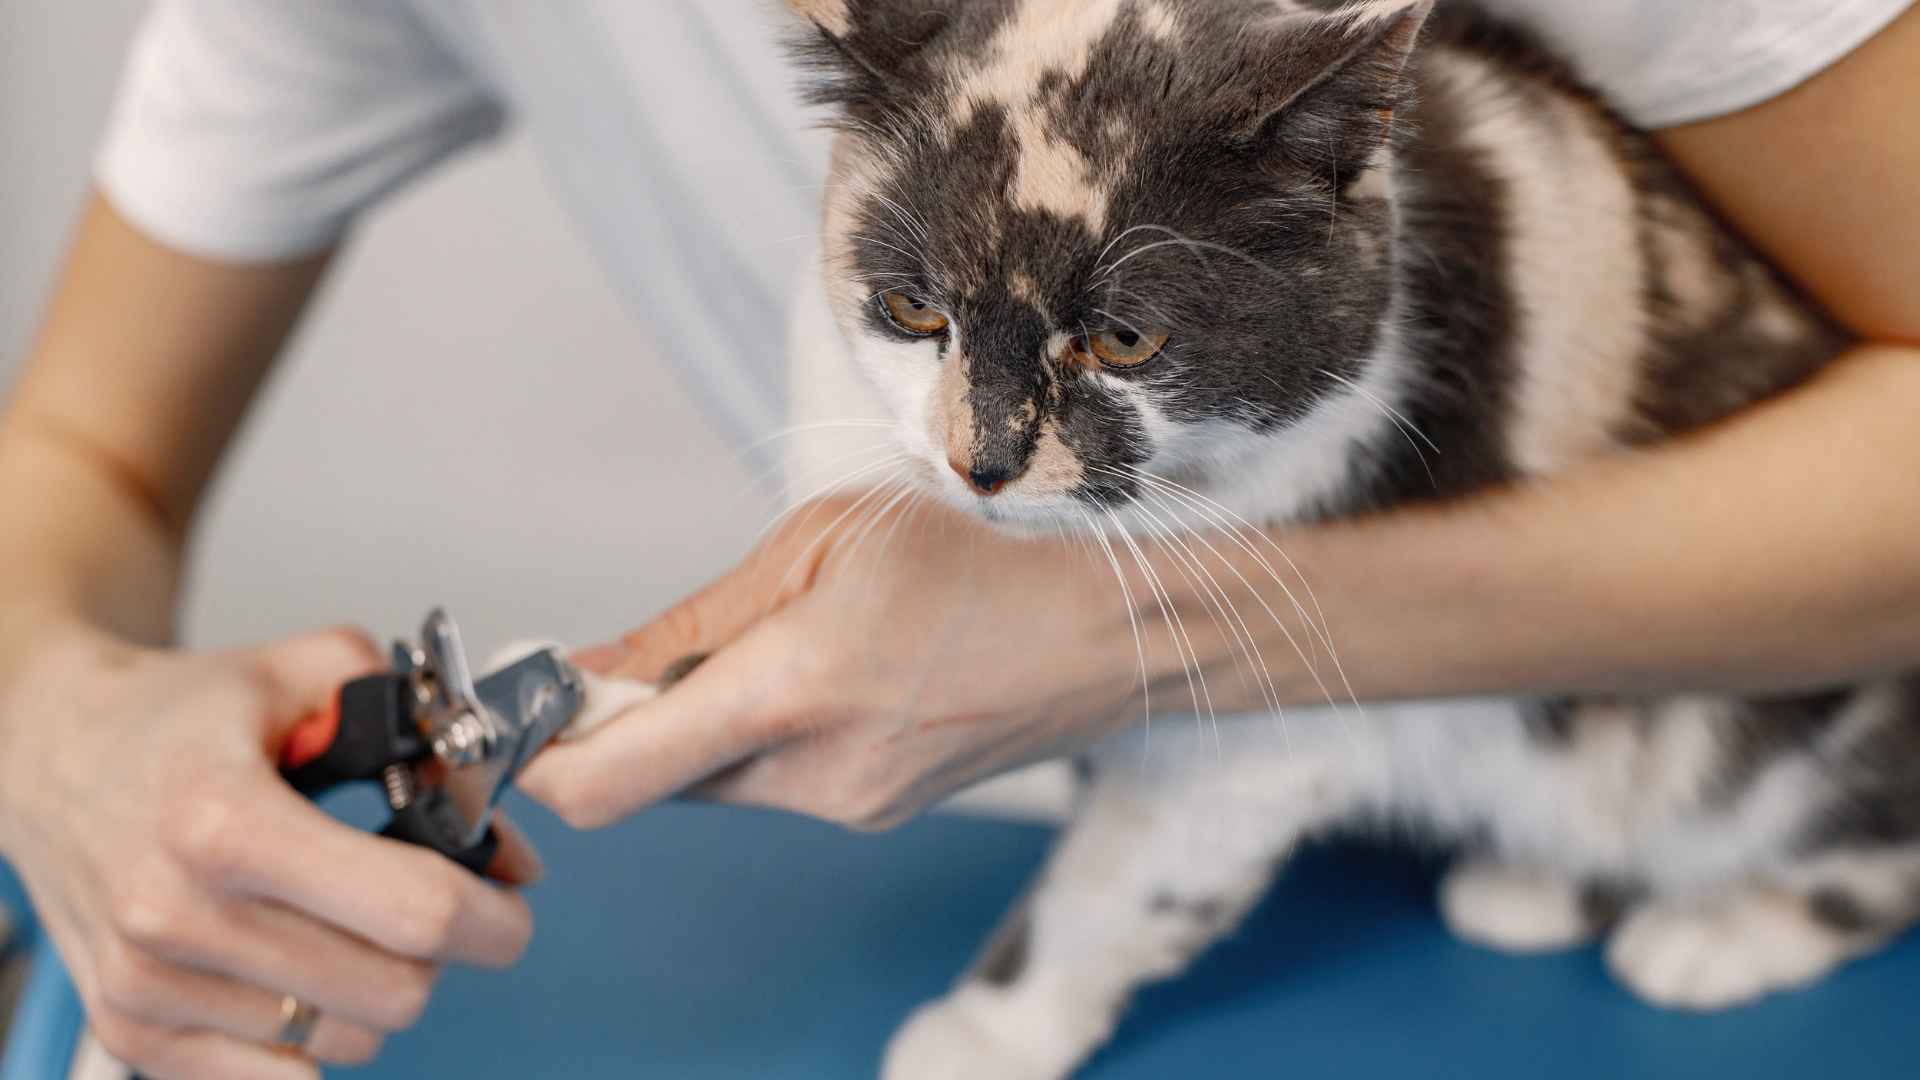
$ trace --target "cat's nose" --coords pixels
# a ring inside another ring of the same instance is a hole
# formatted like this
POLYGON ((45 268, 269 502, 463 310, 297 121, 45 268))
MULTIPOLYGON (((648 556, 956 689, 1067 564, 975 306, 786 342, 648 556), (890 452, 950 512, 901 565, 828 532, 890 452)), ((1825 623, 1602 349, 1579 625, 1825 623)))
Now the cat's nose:
POLYGON ((994 495, 1006 486, 1014 477, 1013 471, 1002 467, 987 465, 966 465, 957 460, 950 459, 949 464, 953 471, 963 479, 977 493, 984 496, 994 495))

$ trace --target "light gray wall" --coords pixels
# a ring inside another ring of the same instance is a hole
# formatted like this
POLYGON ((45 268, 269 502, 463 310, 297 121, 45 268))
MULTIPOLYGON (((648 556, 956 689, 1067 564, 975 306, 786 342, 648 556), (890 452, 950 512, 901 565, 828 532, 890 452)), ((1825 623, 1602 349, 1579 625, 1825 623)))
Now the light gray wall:
MULTIPOLYGON (((550 196, 526 147, 510 140, 445 170, 377 214, 353 244, 249 427, 202 526, 187 624, 190 639, 204 645, 255 640, 319 624, 358 621, 384 636, 410 631, 429 604, 448 604, 478 645, 526 635, 595 640, 633 625, 733 561, 770 510, 740 455, 719 440, 649 353, 646 330, 626 313, 550 196)), ((0 0, 0 377, 9 376, 25 346, 86 180, 89 155, 109 101, 121 52, 143 5, 137 0, 0 0)))

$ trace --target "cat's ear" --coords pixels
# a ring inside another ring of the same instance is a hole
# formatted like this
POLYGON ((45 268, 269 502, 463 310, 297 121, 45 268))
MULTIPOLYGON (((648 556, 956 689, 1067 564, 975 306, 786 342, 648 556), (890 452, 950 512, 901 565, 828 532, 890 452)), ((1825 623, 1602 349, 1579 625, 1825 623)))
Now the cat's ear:
POLYGON ((786 0, 787 7, 807 24, 793 47, 798 59, 819 77, 809 88, 809 97, 817 103, 835 106, 855 116, 881 105, 900 89, 920 52, 947 28, 949 0, 786 0))
POLYGON ((1262 146, 1344 190, 1374 165, 1392 133, 1395 114, 1406 102, 1410 89, 1407 66, 1434 6, 1434 0, 1372 0, 1326 16, 1294 16, 1276 37, 1277 54, 1270 69, 1277 77, 1266 89, 1266 107, 1251 134, 1262 146))

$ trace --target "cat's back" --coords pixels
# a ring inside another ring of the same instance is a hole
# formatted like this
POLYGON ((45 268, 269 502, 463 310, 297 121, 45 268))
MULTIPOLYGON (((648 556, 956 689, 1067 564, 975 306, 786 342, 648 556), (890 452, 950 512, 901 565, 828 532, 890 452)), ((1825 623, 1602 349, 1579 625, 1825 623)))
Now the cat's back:
POLYGON ((1444 445, 1454 438, 1475 474, 1453 478, 1456 487, 1558 471, 1578 460, 1677 433, 1724 416, 1804 379, 1843 347, 1847 337, 1714 215, 1648 136, 1627 126, 1552 53, 1525 32, 1465 4, 1441 5, 1411 66, 1416 98, 1401 123, 1392 178, 1413 347, 1425 366, 1428 394, 1418 405, 1444 445))

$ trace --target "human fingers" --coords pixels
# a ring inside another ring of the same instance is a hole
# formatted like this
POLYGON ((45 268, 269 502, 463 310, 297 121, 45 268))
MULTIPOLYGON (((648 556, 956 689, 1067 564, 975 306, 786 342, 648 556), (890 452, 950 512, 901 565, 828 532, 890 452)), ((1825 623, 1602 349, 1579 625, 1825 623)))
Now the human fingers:
POLYGON ((271 772, 255 778, 237 778, 223 790, 205 792, 165 829, 166 842, 195 881, 215 891, 275 901, 404 958, 495 967, 510 966, 523 953, 532 935, 531 914, 523 898, 470 873, 436 852, 372 836, 334 820, 287 787, 271 772))
MULTIPOLYGON (((116 948, 99 959, 94 972, 99 1011, 110 1012, 130 1023, 158 1029, 206 1031, 258 1046, 272 1046, 287 1025, 286 1003, 306 999, 176 964, 137 949, 116 948)), ((382 1047, 383 1034, 324 1010, 310 1036, 300 1049, 319 1062, 353 1067, 373 1061, 382 1047)))
POLYGON ((519 781, 522 789, 577 828, 601 828, 670 796, 762 750, 784 742, 820 718, 803 654, 783 627, 768 623, 711 657, 668 692, 617 717, 587 741, 551 747, 536 759, 519 781))

